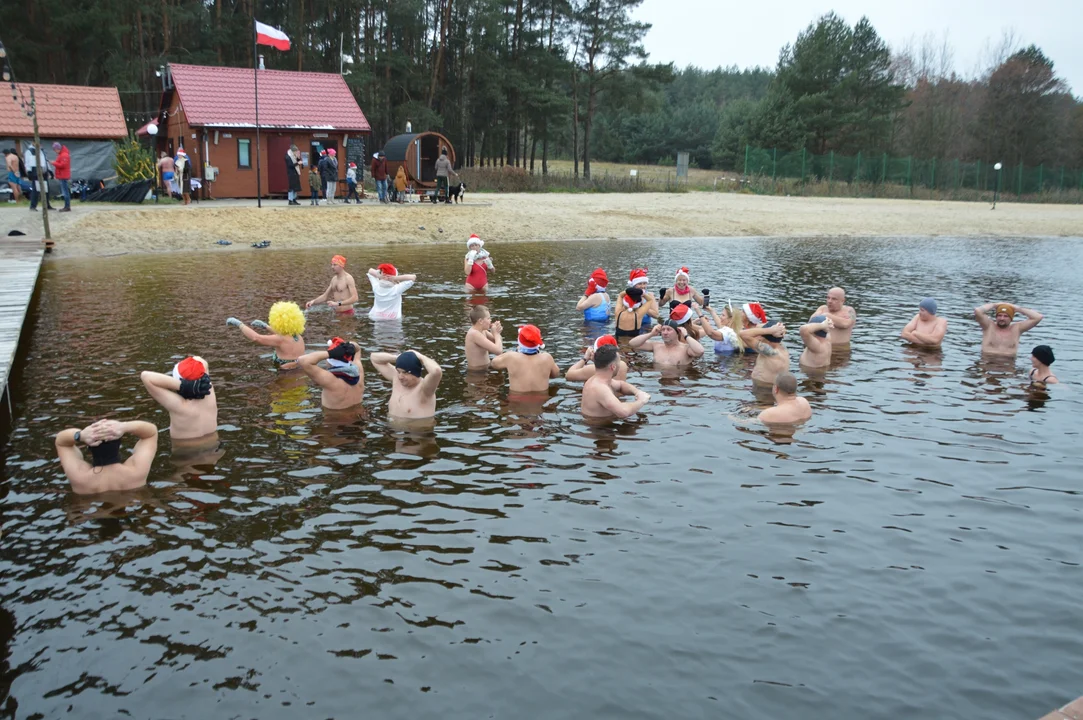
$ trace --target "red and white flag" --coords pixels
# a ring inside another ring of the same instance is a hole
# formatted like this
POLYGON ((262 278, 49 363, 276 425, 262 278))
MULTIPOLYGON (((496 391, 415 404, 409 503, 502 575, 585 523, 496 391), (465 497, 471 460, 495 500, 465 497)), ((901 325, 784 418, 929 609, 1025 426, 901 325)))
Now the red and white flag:
POLYGON ((257 44, 268 45, 282 51, 288 51, 290 48, 290 41, 287 35, 281 31, 265 24, 255 21, 256 39, 257 44))

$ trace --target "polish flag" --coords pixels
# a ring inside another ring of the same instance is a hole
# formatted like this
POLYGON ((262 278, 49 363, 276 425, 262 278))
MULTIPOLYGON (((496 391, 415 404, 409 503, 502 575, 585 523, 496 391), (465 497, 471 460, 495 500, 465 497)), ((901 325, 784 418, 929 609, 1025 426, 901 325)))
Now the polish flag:
POLYGON ((290 48, 290 41, 287 35, 281 31, 265 24, 255 21, 256 39, 257 44, 268 45, 282 51, 288 51, 290 48))

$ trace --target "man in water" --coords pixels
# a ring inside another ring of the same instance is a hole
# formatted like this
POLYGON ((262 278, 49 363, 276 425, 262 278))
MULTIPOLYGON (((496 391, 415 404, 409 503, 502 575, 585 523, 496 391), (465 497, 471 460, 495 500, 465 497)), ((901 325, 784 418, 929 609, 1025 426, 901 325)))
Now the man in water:
POLYGON ((331 261, 333 276, 327 289, 323 294, 306 303, 306 309, 324 303, 333 308, 336 312, 345 315, 354 315, 354 305, 358 300, 358 294, 354 277, 345 271, 346 259, 341 255, 334 255, 331 261))
POLYGON ((939 348, 947 331, 947 320, 937 316, 937 301, 931 297, 926 297, 919 304, 919 311, 904 328, 901 333, 901 337, 908 342, 922 346, 939 348))
POLYGON ((209 376, 209 365, 202 357, 190 356, 176 363, 170 375, 145 370, 139 376, 152 398, 168 411, 170 418, 170 433, 172 440, 190 440, 213 437, 217 429, 217 408, 216 395, 209 376))
POLYGON ((660 364, 682 366, 690 364, 692 360, 702 356, 704 352, 702 345, 688 333, 684 326, 692 317, 692 312, 686 305, 678 305, 670 312, 670 318, 660 325, 655 325, 649 333, 632 338, 629 342, 629 347, 634 350, 641 350, 653 353, 655 363, 660 364), (649 342, 652 338, 661 335, 662 342, 649 342))
POLYGON ((587 348, 583 357, 569 368, 565 374, 565 379, 571 382, 583 382, 596 375, 595 357, 598 350, 607 345, 618 349, 617 368, 613 378, 618 381, 627 381, 628 364, 619 357, 619 346, 615 337, 611 335, 603 335, 596 340, 591 347, 587 348))
POLYGON ((581 413, 584 417, 609 419, 630 417, 639 411, 650 399, 650 395, 615 377, 618 363, 618 354, 616 345, 606 345, 600 346, 594 354, 594 373, 584 384, 581 399, 581 413), (634 395, 634 401, 621 401, 619 395, 634 395))
POLYGON ((56 436, 55 443, 58 457, 74 492, 78 494, 93 494, 112 491, 129 490, 144 486, 157 448, 158 430, 153 424, 141 421, 120 422, 113 420, 100 420, 82 429, 70 428, 62 431, 56 436), (119 458, 120 440, 126 434, 134 435, 138 440, 130 456, 124 462, 119 458), (79 444, 88 447, 92 456, 92 463, 87 463, 79 449, 79 444))
POLYGON ((1033 328, 1043 319, 1043 315, 1034 310, 1015 306, 1008 303, 989 303, 974 309, 975 317, 983 331, 982 354, 1016 357, 1021 334, 1033 328), (1012 319, 1017 312, 1025 316, 1025 320, 1013 324, 1012 319), (991 320, 988 315, 989 310, 995 310, 995 319, 991 320))
POLYGON ((829 337, 832 347, 845 347, 850 345, 852 330, 856 322, 856 312, 851 306, 845 305, 846 296, 844 290, 838 287, 833 287, 828 291, 826 304, 819 307, 813 314, 815 316, 824 315, 834 323, 829 331, 829 337))
POLYGON ((299 366, 322 390, 321 403, 324 408, 335 410, 347 409, 360 404, 364 393, 363 369, 358 346, 339 337, 334 337, 328 343, 328 350, 307 353, 296 360, 299 366), (329 369, 320 368, 317 363, 327 360, 329 369))
POLYGON ((468 370, 487 370, 490 365, 490 354, 499 355, 503 352, 501 335, 502 327, 500 322, 492 322, 489 310, 484 306, 479 305, 472 308, 469 315, 472 326, 467 332, 465 338, 465 350, 468 370))
POLYGON ((823 315, 814 315, 807 324, 801 326, 800 333, 805 346, 799 361, 800 365, 807 368, 817 368, 829 366, 831 360, 832 344, 829 334, 833 326, 833 321, 830 317, 823 315))
MULTIPOLYGON (((768 386, 773 385, 776 377, 781 373, 788 371, 790 364, 790 354, 783 342, 785 335, 777 336, 773 334, 765 334, 758 338, 756 363, 752 373, 753 382, 768 386)), ((777 321, 769 321, 763 326, 766 330, 782 324, 777 321)), ((784 334, 786 329, 782 325, 784 334)))
POLYGON ((548 393, 549 380, 560 376, 559 368, 550 354, 544 351, 541 332, 535 325, 522 325, 518 332, 518 350, 505 352, 492 360, 492 368, 506 371, 508 375, 510 392, 519 394, 534 393, 548 393))
POLYGON ((369 358, 377 372, 392 383, 392 391, 388 406, 390 418, 403 420, 429 419, 434 417, 436 408, 436 392, 442 378, 442 370, 438 363, 416 351, 409 350, 397 355, 392 353, 382 352, 373 353, 369 358))
POLYGON ((771 425, 791 425, 808 420, 812 414, 810 405, 806 399, 796 395, 797 391, 797 381, 794 375, 788 372, 782 372, 776 378, 772 391, 775 401, 775 406, 763 410, 758 417, 761 422, 771 425))
POLYGON ((369 269, 367 273, 374 294, 373 305, 368 314, 369 318, 373 320, 402 320, 402 295, 416 282, 416 275, 410 274, 399 275, 396 267, 388 263, 384 263, 373 269, 369 269))

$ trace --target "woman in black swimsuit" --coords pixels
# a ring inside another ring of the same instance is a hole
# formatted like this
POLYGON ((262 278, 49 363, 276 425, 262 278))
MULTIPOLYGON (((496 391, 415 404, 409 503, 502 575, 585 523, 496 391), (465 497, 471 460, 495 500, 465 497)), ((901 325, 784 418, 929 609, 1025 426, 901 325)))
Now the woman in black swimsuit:
POLYGON ((1031 356, 1033 370, 1028 374, 1032 385, 1037 385, 1046 386, 1050 384, 1056 384, 1060 381, 1051 373, 1050 366, 1055 360, 1055 356, 1051 348, 1046 345, 1040 345, 1033 348, 1031 356))

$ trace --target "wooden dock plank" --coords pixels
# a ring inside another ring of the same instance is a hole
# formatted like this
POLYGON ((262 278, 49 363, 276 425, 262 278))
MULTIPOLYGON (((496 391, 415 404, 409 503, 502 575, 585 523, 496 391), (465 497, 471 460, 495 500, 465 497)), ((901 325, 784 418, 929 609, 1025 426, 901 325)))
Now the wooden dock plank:
POLYGON ((0 397, 6 388, 11 368, 13 364, 26 314, 34 293, 45 248, 39 241, 8 238, 0 238, 0 397))

